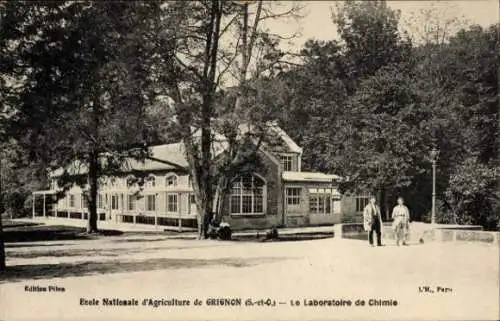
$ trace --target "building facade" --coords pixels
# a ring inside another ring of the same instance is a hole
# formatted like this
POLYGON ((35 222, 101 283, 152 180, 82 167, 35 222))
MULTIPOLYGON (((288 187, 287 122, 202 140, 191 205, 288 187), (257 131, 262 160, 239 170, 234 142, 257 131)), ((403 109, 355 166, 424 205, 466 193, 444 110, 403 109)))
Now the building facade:
MULTIPOLYGON (((269 150, 264 147, 258 151, 263 166, 251 175, 238 176, 233 182, 231 190, 226 200, 223 221, 229 223, 234 230, 249 229, 263 229, 273 227, 296 227, 326 225, 344 222, 360 222, 363 208, 368 203, 368 195, 341 195, 337 189, 341 178, 336 175, 301 171, 302 149, 285 133, 280 129, 276 129, 283 142, 279 150, 269 150)), ((126 224, 147 224, 163 226, 196 227, 197 207, 182 144, 178 143, 151 147, 152 158, 141 162, 131 160, 122 175, 100 179, 97 204, 99 220, 103 220, 126 224), (129 183, 133 179, 131 171, 139 171, 148 177, 142 187, 129 183)), ((66 192, 64 197, 53 202, 53 196, 58 189, 57 180, 62 171, 52 173, 52 185, 50 190, 33 192, 33 216, 52 216, 71 219, 86 219, 88 214, 85 189, 75 186, 66 192), (38 205, 43 198, 42 205, 38 205)), ((85 174, 79 165, 78 172, 72 171, 76 175, 85 174)))

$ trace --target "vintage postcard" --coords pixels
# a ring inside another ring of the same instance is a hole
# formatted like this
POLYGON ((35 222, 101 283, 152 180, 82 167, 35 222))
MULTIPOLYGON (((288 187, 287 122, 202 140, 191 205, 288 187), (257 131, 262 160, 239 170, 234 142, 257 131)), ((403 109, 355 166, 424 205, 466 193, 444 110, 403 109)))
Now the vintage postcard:
POLYGON ((157 1, 0 1, 0 321, 117 320, 500 320, 500 287, 499 100, 499 2, 494 0, 456 1, 281 1, 241 0, 157 1))

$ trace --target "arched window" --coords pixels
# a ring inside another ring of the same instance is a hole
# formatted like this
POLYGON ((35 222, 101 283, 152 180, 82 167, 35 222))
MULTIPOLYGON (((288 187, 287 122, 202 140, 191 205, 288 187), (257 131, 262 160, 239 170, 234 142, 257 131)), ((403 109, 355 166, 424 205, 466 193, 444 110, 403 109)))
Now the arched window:
POLYGON ((155 187, 156 185, 156 179, 155 175, 151 174, 146 177, 146 187, 150 187, 148 188, 155 187))
POLYGON ((165 178, 165 186, 168 187, 172 187, 177 186, 177 175, 173 174, 167 174, 165 178))
POLYGON ((254 175, 241 177, 234 180, 230 194, 230 213, 236 215, 242 215, 263 214, 265 213, 266 195, 266 185, 264 180, 258 176, 254 175))
POLYGON ((135 185, 137 180, 137 178, 132 174, 128 174, 130 175, 127 175, 125 179, 125 183, 127 187, 131 187, 135 185))

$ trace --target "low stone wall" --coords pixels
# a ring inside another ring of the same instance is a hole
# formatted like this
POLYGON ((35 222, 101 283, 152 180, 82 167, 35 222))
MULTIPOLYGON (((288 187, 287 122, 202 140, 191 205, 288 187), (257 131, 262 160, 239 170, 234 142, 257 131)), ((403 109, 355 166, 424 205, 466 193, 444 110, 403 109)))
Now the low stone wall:
POLYGON ((422 242, 474 242, 488 244, 495 244, 500 245, 500 232, 494 232, 473 230, 451 229, 433 229, 424 232, 422 236, 422 242))
MULTIPOLYGON (((500 244, 500 232, 496 232, 482 231, 480 226, 463 226, 441 225, 432 226, 428 223, 412 222, 407 235, 407 240, 412 243, 445 242, 474 242, 488 244, 500 244)), ((334 225, 334 236, 337 238, 351 238, 354 236, 361 236, 366 234, 362 223, 346 223, 334 225)), ((385 240, 395 240, 395 234, 389 222, 385 222, 382 228, 382 238, 385 240)))
POLYGON ((348 236, 361 234, 366 233, 364 230, 363 224, 359 223, 343 223, 341 224, 335 224, 333 228, 334 230, 334 237, 337 238, 342 238, 348 236))

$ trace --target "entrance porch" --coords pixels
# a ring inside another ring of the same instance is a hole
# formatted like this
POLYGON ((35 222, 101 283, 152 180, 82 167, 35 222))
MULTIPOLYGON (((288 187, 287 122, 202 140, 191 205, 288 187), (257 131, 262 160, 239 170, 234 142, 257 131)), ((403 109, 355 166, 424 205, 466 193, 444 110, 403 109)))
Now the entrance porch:
POLYGON ((338 186, 339 176, 320 173, 306 172, 283 172, 283 179, 284 183, 283 194, 284 203, 283 224, 286 227, 330 225, 341 222, 341 196, 338 190, 338 186))

